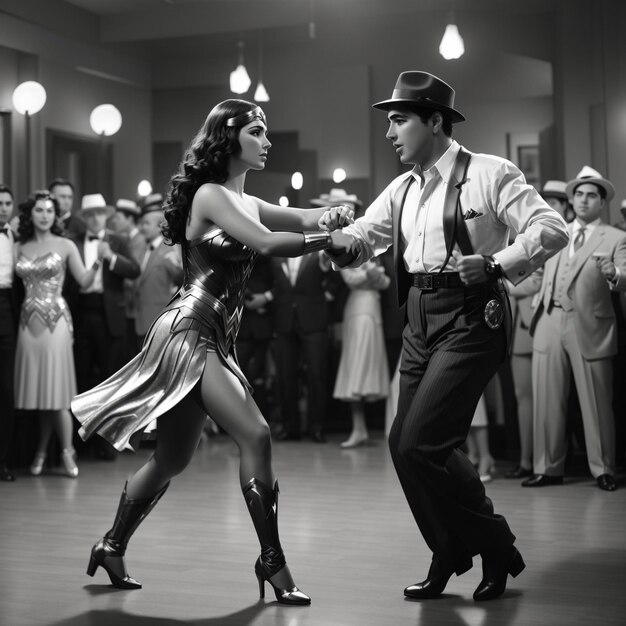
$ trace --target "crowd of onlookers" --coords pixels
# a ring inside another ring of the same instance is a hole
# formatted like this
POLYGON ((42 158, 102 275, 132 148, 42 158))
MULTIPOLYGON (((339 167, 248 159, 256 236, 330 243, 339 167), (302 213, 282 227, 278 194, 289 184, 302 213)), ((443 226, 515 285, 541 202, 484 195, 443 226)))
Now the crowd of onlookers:
MULTIPOLYGON (((11 189, 0 184, 0 479, 14 480, 13 467, 28 465, 35 476, 59 461, 62 472, 75 478, 81 455, 89 453, 103 459, 115 460, 117 452, 100 437, 88 446, 78 438, 69 409, 71 397, 103 381, 138 353, 151 323, 179 286, 184 272, 179 248, 166 245, 161 234, 163 196, 157 193, 139 200, 119 199, 110 205, 100 193, 75 199, 72 182, 58 178, 16 206, 11 189)), ((547 181, 541 195, 570 223, 570 244, 541 270, 517 285, 509 284, 514 324, 511 354, 498 377, 499 405, 481 399, 467 443, 469 455, 485 482, 491 479, 493 466, 488 425, 500 421, 515 425, 519 462, 505 477, 522 479, 527 487, 561 484, 570 441, 586 453, 589 466, 601 489, 615 489, 615 465, 624 462, 624 376, 626 352, 626 205, 623 209, 624 220, 612 228, 601 219, 614 193, 612 183, 587 166, 573 181, 547 181)), ((397 382, 404 314, 397 306, 392 252, 360 268, 335 271, 323 252, 290 259, 259 257, 249 282, 237 345, 239 363, 255 391, 255 398, 280 442, 306 438, 325 444, 329 431, 351 429, 340 447, 351 448, 367 444, 371 426, 389 428, 397 382)), ((336 189, 311 201, 314 206, 351 203, 359 213, 361 201, 344 191, 336 189)), ((220 432, 207 415, 207 437, 220 432)))

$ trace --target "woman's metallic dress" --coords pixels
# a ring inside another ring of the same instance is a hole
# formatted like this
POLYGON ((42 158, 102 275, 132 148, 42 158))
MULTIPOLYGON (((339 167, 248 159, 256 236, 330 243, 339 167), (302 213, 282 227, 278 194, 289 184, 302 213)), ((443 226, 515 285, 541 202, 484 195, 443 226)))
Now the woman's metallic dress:
POLYGON ((184 274, 182 286, 149 329, 141 352, 114 375, 96 387, 75 397, 71 405, 72 412, 81 424, 79 433, 84 440, 96 432, 119 450, 136 446, 136 441, 152 421, 173 407, 191 392, 203 375, 207 351, 216 352, 229 369, 249 388, 248 382, 238 366, 234 351, 234 343, 240 326, 245 290, 257 254, 216 227, 201 237, 182 244, 184 274))

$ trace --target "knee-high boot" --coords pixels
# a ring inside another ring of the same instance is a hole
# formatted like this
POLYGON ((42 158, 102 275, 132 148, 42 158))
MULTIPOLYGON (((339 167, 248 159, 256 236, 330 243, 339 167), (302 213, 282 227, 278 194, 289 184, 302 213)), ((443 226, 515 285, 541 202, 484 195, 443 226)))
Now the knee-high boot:
POLYGON ((259 584, 260 597, 263 598, 265 581, 269 582, 275 593, 277 601, 284 604, 310 604, 311 599, 297 588, 290 574, 280 543, 278 531, 278 482, 272 489, 257 479, 252 478, 242 490, 261 545, 261 554, 255 564, 255 571, 259 584))
POLYGON ((93 546, 87 571, 88 575, 93 576, 100 565, 107 573, 113 586, 123 589, 140 589, 142 585, 127 574, 124 556, 128 542, 137 528, 158 502, 169 486, 169 482, 151 498, 139 500, 128 499, 125 485, 112 528, 106 533, 104 537, 93 546))

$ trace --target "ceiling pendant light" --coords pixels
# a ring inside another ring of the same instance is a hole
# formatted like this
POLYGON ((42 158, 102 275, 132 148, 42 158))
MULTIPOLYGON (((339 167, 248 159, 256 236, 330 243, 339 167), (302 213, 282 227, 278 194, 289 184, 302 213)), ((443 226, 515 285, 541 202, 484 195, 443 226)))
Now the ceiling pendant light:
POLYGON ((243 94, 247 92, 251 84, 251 80, 245 67, 243 57, 243 52, 244 44, 241 40, 238 44, 239 51, 238 64, 235 70, 230 73, 230 90, 234 93, 239 94, 243 94))
POLYGON ((258 102, 268 102, 270 99, 269 94, 267 90, 262 81, 262 30, 259 33, 259 78, 258 82, 254 96, 254 100, 258 102))
POLYGON ((439 51, 442 57, 447 60, 459 59, 464 53, 464 42, 455 23, 454 14, 455 13, 451 12, 449 21, 439 47, 439 51))

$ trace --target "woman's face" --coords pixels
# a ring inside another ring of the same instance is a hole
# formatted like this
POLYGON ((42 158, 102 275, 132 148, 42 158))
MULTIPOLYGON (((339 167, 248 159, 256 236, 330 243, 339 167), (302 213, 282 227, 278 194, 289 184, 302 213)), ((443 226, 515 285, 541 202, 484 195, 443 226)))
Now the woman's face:
POLYGON ((51 200, 42 198, 37 200, 31 211, 31 220, 36 231, 43 232, 49 231, 52 227, 55 221, 56 217, 54 205, 51 200))
POLYGON ((272 145, 268 139, 266 125, 260 120, 256 119, 241 128, 239 136, 239 142, 241 149, 240 154, 236 157, 245 167, 255 170, 260 170, 264 169, 269 149, 272 145))

